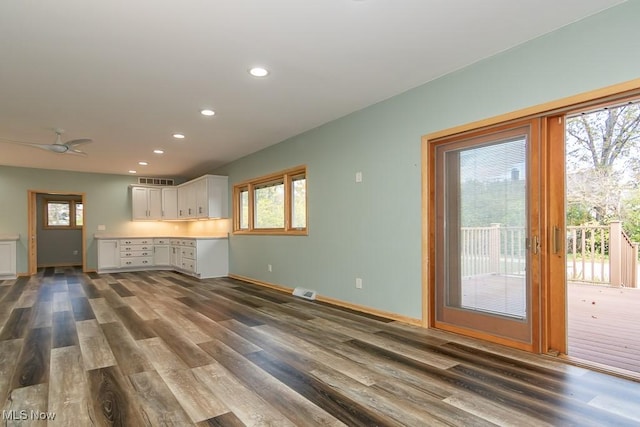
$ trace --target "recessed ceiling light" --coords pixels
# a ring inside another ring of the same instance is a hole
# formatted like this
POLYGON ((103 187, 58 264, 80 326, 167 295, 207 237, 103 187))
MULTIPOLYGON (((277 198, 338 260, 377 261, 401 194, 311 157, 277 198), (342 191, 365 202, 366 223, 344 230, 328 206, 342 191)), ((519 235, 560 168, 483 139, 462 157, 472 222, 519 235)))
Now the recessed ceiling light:
POLYGON ((179 139, 184 139, 185 137, 185 135, 180 133, 174 133, 173 136, 174 138, 179 139))
POLYGON ((203 115, 206 116, 211 116, 215 115, 215 112, 213 110, 209 109, 203 109, 199 112, 203 115))
POLYGON ((147 166, 148 164, 149 163, 145 161, 141 161, 137 163, 142 166, 147 166))
POLYGON ((254 67, 249 70, 249 72, 250 74, 255 77, 264 77, 268 75, 269 73, 270 72, 266 69, 262 67, 254 67))
POLYGON ((138 172, 135 170, 129 170, 129 173, 131 174, 135 174, 138 172))
POLYGON ((159 154, 164 154, 164 150, 160 149, 156 149, 152 151, 154 152, 152 153, 159 154))

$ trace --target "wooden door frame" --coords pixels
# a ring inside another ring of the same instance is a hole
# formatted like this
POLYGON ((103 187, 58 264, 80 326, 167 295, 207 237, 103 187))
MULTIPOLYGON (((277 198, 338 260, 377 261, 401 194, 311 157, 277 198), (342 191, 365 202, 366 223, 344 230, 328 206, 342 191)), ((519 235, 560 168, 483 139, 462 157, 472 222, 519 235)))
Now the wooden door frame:
MULTIPOLYGON (((541 239, 541 169, 541 120, 535 116, 522 120, 514 121, 431 141, 430 168, 430 192, 434 197, 434 205, 429 214, 429 225, 434 231, 430 245, 430 259, 435 260, 437 243, 446 241, 441 229, 436 229, 442 215, 444 191, 437 191, 438 183, 444 181, 443 170, 437 166, 444 158, 441 150, 438 156, 438 149, 451 150, 470 149, 503 140, 526 137, 526 222, 527 238, 541 239)), ((434 313, 434 320, 431 326, 446 330, 532 352, 538 352, 540 347, 539 334, 540 315, 539 304, 541 289, 541 274, 540 261, 542 257, 537 249, 526 249, 527 268, 526 283, 527 293, 526 322, 524 323, 502 316, 496 316, 480 312, 472 312, 449 307, 436 297, 438 288, 445 285, 438 280, 435 262, 431 264, 429 274, 430 282, 434 284, 432 291, 432 309, 434 313), (484 327, 474 327, 481 321, 484 327), (438 319, 437 313, 441 313, 442 317, 438 319)), ((458 259, 455 255, 448 259, 458 259)), ((459 277, 452 282, 458 283, 459 277)), ((454 206, 453 212, 459 208, 454 206)), ((450 270, 449 275, 455 274, 450 270)), ((451 227, 457 228, 458 224, 451 227)))
POLYGON ((551 179, 552 170, 561 162, 564 170, 564 158, 559 159, 557 153, 553 154, 551 143, 557 143, 557 134, 553 133, 553 125, 550 121, 566 113, 627 97, 640 95, 640 79, 636 79, 527 108, 521 110, 424 135, 421 142, 422 222, 422 326, 428 328, 435 327, 435 287, 430 272, 435 250, 430 245, 434 231, 430 229, 431 202, 433 195, 434 187, 429 178, 432 166, 430 162, 430 150, 434 150, 431 141, 454 135, 486 128, 534 117, 542 118, 541 186, 540 191, 541 229, 540 238, 543 257, 541 265, 540 325, 538 330, 541 347, 534 352, 566 354, 567 348, 566 323, 566 285, 564 269, 562 279, 558 275, 558 260, 554 263, 549 251, 553 238, 553 225, 564 225, 564 218, 560 223, 558 207, 564 204, 564 183, 561 188, 551 179))
MULTIPOLYGON (((33 275, 37 273, 37 194, 80 196, 84 208, 86 205, 86 193, 82 192, 73 192, 38 190, 27 190, 28 197, 28 275, 33 275)), ((83 224, 81 228, 82 250, 82 268, 83 272, 87 272, 86 265, 86 220, 83 220, 83 224)), ((83 211, 86 213, 86 209, 83 211)))

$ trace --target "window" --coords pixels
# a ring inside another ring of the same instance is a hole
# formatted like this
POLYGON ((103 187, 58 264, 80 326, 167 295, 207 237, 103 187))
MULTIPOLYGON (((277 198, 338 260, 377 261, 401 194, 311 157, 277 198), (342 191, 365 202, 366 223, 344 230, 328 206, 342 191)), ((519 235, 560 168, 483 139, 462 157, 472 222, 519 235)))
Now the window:
POLYGON ((67 200, 45 200, 44 209, 45 209, 44 220, 44 228, 79 228, 83 226, 83 205, 81 201, 67 200))
POLYGON ((250 180, 234 186, 234 233, 255 234, 292 234, 307 235, 306 167, 298 167, 292 169, 250 180))

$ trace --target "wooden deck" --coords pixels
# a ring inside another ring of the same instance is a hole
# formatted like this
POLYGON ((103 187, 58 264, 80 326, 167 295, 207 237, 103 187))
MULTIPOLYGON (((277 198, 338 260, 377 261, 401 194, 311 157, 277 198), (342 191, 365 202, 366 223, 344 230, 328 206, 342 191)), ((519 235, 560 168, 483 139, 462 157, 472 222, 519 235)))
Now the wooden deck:
POLYGON ((571 283, 568 287, 568 320, 569 356, 579 358, 587 361, 640 373, 640 289, 609 287, 571 283))
MULTIPOLYGON (((602 286, 571 282, 568 285, 568 355, 586 362, 626 370, 640 375, 640 289, 602 286)), ((488 311, 505 313, 517 317, 525 314, 524 284, 521 277, 497 275, 480 275, 463 279, 463 292, 462 303, 465 307, 488 311)))

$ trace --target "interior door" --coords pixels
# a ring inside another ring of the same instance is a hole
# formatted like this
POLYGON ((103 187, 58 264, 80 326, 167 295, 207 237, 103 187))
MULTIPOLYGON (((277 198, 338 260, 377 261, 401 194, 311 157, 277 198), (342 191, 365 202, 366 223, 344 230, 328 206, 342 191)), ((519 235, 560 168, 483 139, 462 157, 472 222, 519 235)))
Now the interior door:
POLYGON ((538 118, 527 121, 464 135, 456 136, 433 142, 431 148, 431 170, 432 200, 431 225, 432 234, 431 251, 431 283, 433 283, 434 323, 436 327, 532 351, 539 351, 540 257, 540 126, 538 118))

